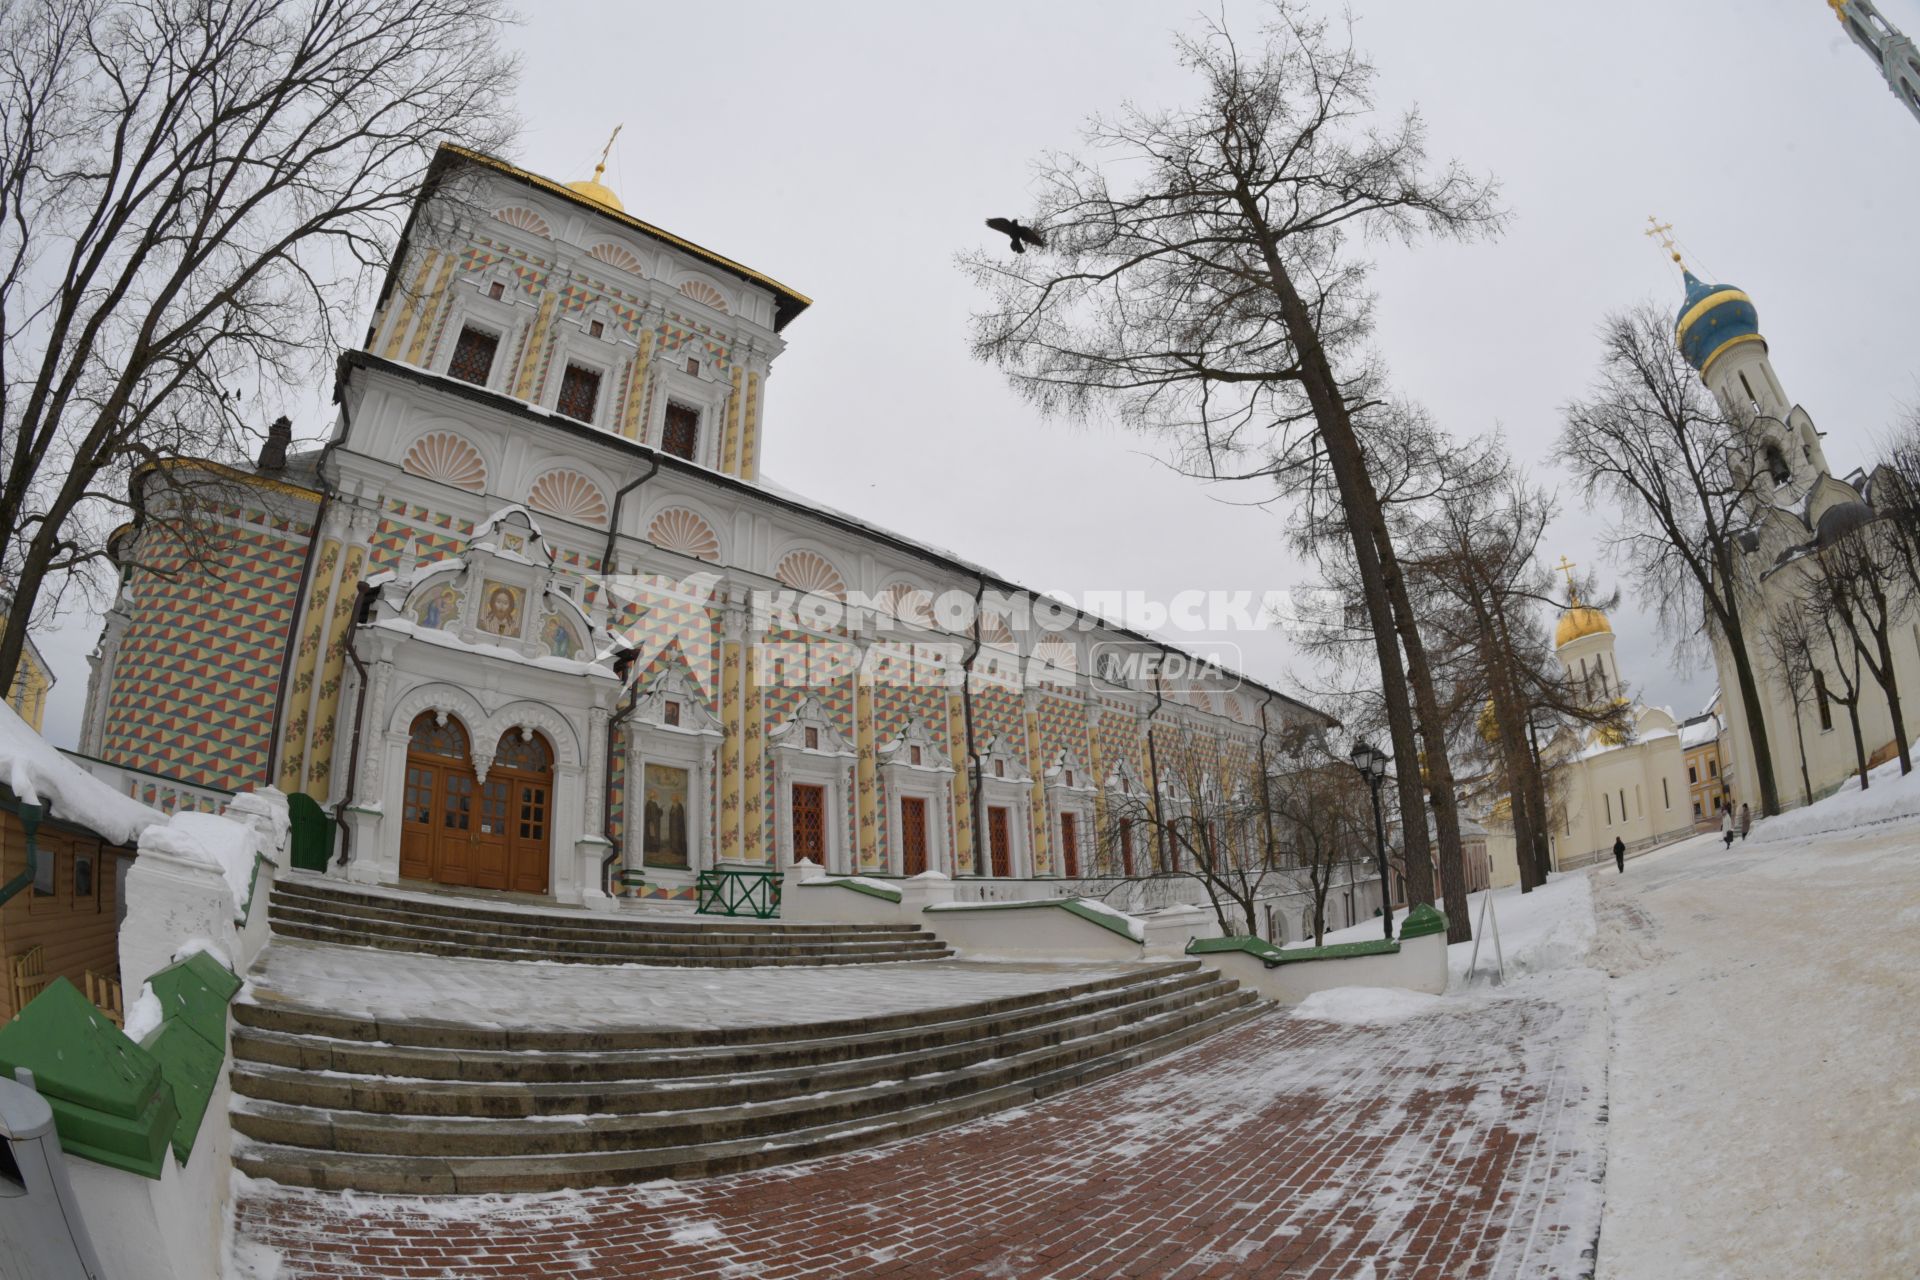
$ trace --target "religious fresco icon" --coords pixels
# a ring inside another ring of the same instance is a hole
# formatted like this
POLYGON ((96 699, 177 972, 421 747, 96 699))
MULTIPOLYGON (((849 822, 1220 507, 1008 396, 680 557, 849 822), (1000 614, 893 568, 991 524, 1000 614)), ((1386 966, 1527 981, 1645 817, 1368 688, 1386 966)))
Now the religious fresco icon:
POLYGON ((521 633, 524 588, 488 581, 484 586, 478 623, 479 631, 499 636, 516 637, 521 633))
POLYGON ((539 635, 541 643, 553 657, 572 659, 579 651, 580 645, 571 627, 558 616, 550 614, 544 619, 539 635))
POLYGON ((689 866, 688 832, 688 808, 689 774, 686 769, 649 763, 644 768, 644 788, 643 859, 646 865, 683 869, 689 866))
POLYGON ((449 586, 443 585, 429 591, 415 608, 415 618, 422 627, 430 630, 449 629, 459 621, 461 594, 449 586))

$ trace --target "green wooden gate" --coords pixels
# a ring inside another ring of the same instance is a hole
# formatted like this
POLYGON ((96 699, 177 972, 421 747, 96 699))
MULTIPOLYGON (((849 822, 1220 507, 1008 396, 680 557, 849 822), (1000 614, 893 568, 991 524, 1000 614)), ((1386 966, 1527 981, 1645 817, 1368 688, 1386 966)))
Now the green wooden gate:
POLYGON ((324 873, 331 854, 333 841, 333 823, 314 799, 303 793, 294 793, 289 798, 292 838, 291 862, 295 868, 324 873))

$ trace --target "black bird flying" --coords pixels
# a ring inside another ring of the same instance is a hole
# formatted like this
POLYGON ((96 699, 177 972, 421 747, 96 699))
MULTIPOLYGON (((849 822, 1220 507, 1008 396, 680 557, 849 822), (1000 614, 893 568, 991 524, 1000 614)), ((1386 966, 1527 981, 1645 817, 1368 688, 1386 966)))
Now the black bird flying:
POLYGON ((1010 219, 995 217, 986 220, 986 225, 991 229, 1008 236, 1014 253, 1024 253, 1027 243, 1039 248, 1045 248, 1044 238, 1038 230, 1024 226, 1016 219, 1010 219))

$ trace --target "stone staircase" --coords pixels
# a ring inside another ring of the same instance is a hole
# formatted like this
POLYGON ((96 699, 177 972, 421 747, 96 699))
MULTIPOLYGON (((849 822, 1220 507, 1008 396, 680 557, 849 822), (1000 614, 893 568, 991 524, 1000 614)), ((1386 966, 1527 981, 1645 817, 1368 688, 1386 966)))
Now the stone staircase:
POLYGON ((328 882, 312 877, 285 877, 275 883, 268 911, 274 934, 303 940, 468 958, 598 964, 632 964, 716 967, 849 965, 939 959, 953 954, 931 934, 908 925, 794 924, 688 916, 682 919, 599 913, 514 910, 474 900, 409 895, 328 882))
MULTIPOLYGON (((235 1168, 294 1186, 414 1194, 529 1192, 721 1174, 875 1145, 1012 1108, 1172 1052, 1256 1015, 1264 1006, 1255 994, 1189 960, 1076 975, 1064 967, 1060 983, 1042 990, 961 1004, 847 1020, 765 1026, 583 1030, 501 1028, 425 1019, 372 1018, 249 998, 236 1004, 232 1071, 235 1168)), ((550 956, 553 946, 614 943, 598 935, 564 941, 516 934, 504 954, 550 956)), ((361 913, 335 930, 395 945, 417 940, 410 934, 378 935, 365 923, 386 918, 361 913)), ((685 945, 703 945, 697 928, 685 945)))

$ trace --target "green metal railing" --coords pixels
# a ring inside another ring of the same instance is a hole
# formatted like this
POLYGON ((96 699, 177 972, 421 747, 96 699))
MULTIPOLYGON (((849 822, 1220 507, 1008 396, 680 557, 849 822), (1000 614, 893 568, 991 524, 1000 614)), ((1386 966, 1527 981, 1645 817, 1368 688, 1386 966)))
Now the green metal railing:
POLYGON ((764 920, 779 914, 782 880, 779 872, 722 868, 703 871, 698 875, 696 912, 700 914, 734 916, 750 915, 764 920))

